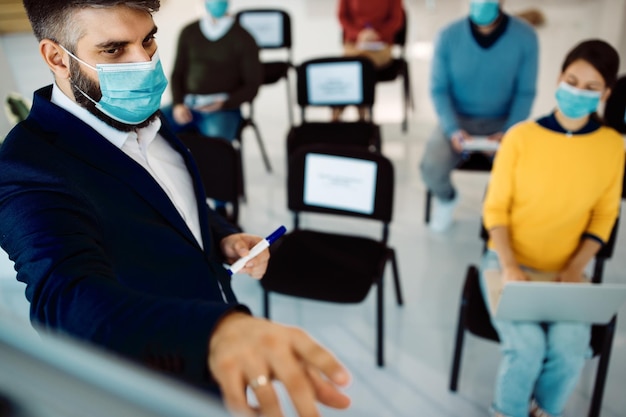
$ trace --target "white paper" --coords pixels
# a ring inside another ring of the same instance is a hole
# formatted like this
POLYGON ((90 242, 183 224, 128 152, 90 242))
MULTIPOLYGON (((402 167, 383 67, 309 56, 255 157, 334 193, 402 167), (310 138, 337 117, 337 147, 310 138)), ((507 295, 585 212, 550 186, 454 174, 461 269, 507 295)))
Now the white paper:
POLYGON ((241 15, 240 20, 241 25, 254 37, 259 47, 278 47, 282 45, 283 41, 283 16, 277 12, 265 12, 259 13, 251 12, 247 12, 241 15))
POLYGON ((362 88, 362 67, 360 62, 337 62, 335 63, 328 63, 312 64, 307 67, 307 87, 309 102, 314 105, 353 104, 359 104, 363 101, 362 88))
POLYGON ((377 166, 375 162, 337 156, 317 154, 307 154, 305 165, 304 202, 309 205, 327 208, 344 210, 367 214, 373 213, 375 200, 377 166))

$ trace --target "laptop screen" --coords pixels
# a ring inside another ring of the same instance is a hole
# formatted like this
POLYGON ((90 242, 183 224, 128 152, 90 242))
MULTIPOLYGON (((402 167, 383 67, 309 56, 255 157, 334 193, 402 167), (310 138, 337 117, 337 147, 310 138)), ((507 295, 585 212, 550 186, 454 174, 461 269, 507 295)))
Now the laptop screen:
POLYGON ((307 154, 305 163, 304 203, 313 206, 350 211, 365 214, 372 214, 374 210, 377 170, 377 164, 372 161, 367 161, 346 157, 318 154, 307 154))
POLYGON ((240 17, 240 23, 254 38, 259 47, 280 47, 283 42, 283 17, 281 13, 277 12, 245 12, 240 17))
POLYGON ((362 66, 360 62, 333 62, 331 63, 325 63, 311 64, 306 68, 307 92, 310 104, 314 105, 353 104, 359 104, 363 102, 362 85, 362 66))

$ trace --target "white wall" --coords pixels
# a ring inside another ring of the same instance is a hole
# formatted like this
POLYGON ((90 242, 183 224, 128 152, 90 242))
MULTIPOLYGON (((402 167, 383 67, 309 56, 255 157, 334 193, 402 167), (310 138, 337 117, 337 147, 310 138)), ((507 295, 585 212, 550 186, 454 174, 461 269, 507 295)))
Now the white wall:
MULTIPOLYGON (((6 56, 2 42, 0 42, 0 75, 0 89, 3 93, 1 99, 4 101, 6 95, 4 92, 14 91, 16 88, 9 62, 6 56)), ((4 111, 0 115, 0 139, 5 137, 10 129, 11 125, 4 111)))

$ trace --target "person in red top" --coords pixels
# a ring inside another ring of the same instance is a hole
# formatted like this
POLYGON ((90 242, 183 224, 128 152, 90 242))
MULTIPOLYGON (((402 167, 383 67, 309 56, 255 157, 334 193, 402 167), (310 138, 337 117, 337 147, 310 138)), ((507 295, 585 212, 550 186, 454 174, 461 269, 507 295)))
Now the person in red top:
MULTIPOLYGON (((395 34, 401 29, 403 22, 403 8, 401 0, 339 0, 338 18, 343 30, 344 56, 364 56, 371 60, 377 69, 389 65, 392 59, 391 50, 395 34)), ((333 110, 333 120, 338 121, 343 109, 336 106, 333 110)), ((365 109, 359 109, 360 119, 365 119, 365 109)))

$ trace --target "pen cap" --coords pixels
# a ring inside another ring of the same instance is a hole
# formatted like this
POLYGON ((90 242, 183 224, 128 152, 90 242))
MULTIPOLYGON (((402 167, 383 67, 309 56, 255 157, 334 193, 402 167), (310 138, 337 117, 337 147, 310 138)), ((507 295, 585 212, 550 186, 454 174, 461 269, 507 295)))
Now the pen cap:
POLYGON ((281 237, 286 231, 286 230, 285 226, 280 226, 279 228, 275 230, 275 231, 265 238, 269 243, 270 244, 274 243, 277 239, 281 237))

